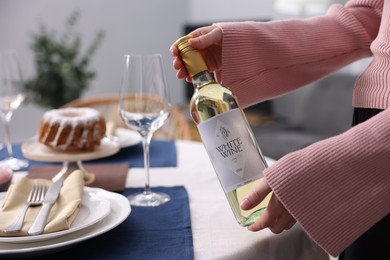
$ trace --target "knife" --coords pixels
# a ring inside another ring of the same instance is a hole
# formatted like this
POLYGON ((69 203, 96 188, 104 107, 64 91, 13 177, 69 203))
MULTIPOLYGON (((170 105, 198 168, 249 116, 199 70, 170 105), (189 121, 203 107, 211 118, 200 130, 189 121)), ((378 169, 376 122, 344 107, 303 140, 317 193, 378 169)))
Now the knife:
POLYGON ((68 169, 68 163, 64 162, 63 166, 60 172, 56 174, 53 178, 53 183, 49 188, 43 200, 42 207, 33 223, 28 232, 29 235, 38 235, 42 233, 46 225, 47 220, 51 209, 58 197, 62 186, 65 179, 65 174, 68 169))

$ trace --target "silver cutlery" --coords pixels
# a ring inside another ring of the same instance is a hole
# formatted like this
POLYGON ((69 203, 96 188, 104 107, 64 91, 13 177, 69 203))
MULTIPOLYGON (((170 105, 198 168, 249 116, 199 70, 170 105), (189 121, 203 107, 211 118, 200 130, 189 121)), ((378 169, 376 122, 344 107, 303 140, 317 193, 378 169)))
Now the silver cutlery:
POLYGON ((65 174, 67 173, 69 163, 64 161, 61 171, 52 178, 53 183, 49 188, 42 203, 42 207, 33 223, 28 232, 29 235, 38 235, 43 233, 51 209, 58 197, 65 178, 65 174))
POLYGON ((46 189, 45 185, 44 184, 40 184, 34 183, 28 197, 26 201, 21 209, 19 214, 13 223, 8 226, 4 229, 4 232, 8 233, 15 232, 19 232, 22 228, 24 221, 25 216, 27 211, 29 207, 34 206, 38 206, 42 204, 45 195, 46 189))

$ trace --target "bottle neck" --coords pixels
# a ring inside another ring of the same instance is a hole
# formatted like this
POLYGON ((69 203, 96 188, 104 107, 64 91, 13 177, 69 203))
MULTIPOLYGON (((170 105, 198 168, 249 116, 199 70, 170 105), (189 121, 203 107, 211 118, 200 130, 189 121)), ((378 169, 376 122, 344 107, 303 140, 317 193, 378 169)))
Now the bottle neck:
POLYGON ((213 74, 208 71, 209 70, 206 70, 202 71, 193 76, 192 77, 192 83, 195 88, 198 88, 206 83, 210 82, 214 82, 215 80, 213 74))

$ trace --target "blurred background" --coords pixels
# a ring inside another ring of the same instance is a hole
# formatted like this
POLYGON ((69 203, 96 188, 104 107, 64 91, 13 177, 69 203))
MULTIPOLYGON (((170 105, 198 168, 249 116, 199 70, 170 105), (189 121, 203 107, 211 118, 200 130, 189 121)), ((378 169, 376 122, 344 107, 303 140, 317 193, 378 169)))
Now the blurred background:
MULTIPOLYGON (((269 0, 265 1, 257 0, 215 0, 211 1, 203 0, 149 0, 145 1, 125 0, 32 0, 0 0, 0 49, 15 49, 18 53, 24 78, 26 83, 37 77, 36 53, 33 49, 34 39, 39 33, 42 26, 59 38, 66 32, 67 23, 72 14, 78 13, 77 24, 74 25, 74 33, 78 35, 80 40, 78 52, 82 56, 96 39, 99 32, 104 34, 95 50, 89 57, 88 69, 94 73, 85 90, 80 91, 80 97, 117 93, 119 89, 121 78, 123 53, 162 53, 168 82, 170 87, 172 103, 185 108, 188 102, 188 95, 184 81, 176 79, 169 50, 171 44, 190 29, 216 22, 254 20, 258 21, 304 17, 321 14, 325 12, 329 5, 338 2, 344 4, 344 0, 269 0)), ((31 101, 25 103, 14 114, 11 124, 11 137, 13 141, 19 141, 34 135, 43 112, 50 109, 31 101)), ((292 113, 290 108, 300 94, 295 93, 279 107, 273 103, 274 109, 280 113, 292 113)), ((346 69, 347 73, 356 74, 365 66, 357 64, 346 69)), ((296 115, 288 114, 283 116, 293 119, 296 115)))

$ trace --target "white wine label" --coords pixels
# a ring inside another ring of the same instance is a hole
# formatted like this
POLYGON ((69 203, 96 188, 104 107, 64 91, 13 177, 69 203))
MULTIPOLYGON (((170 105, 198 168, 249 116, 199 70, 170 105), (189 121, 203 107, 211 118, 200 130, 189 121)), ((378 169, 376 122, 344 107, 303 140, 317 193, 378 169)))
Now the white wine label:
POLYGON ((257 147, 257 144, 252 140, 250 130, 239 109, 234 109, 211 118, 198 125, 198 129, 204 145, 208 153, 214 168, 225 192, 229 192, 239 187, 262 177, 262 173, 265 168, 263 161, 257 147))

